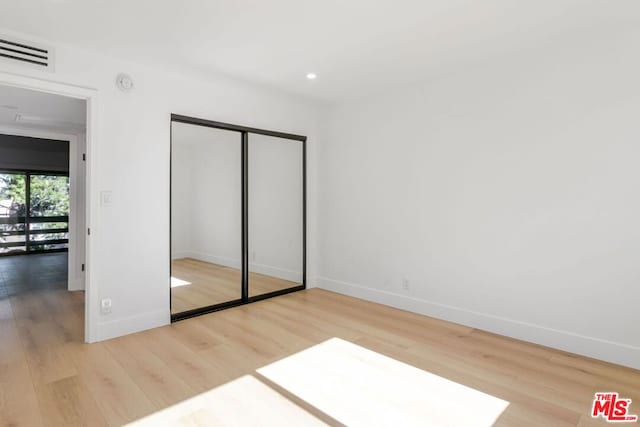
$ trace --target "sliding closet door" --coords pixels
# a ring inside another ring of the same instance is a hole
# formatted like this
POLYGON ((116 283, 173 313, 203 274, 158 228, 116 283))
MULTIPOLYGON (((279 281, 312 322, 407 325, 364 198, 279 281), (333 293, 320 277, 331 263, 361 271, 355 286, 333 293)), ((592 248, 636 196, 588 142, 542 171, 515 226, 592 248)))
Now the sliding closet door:
POLYGON ((193 313, 228 303, 242 302, 242 134, 238 132, 191 124, 172 122, 171 147, 171 315, 193 313))
POLYGON ((303 142, 295 140, 249 133, 248 138, 248 236, 249 299, 300 287, 304 284, 304 153, 303 142))

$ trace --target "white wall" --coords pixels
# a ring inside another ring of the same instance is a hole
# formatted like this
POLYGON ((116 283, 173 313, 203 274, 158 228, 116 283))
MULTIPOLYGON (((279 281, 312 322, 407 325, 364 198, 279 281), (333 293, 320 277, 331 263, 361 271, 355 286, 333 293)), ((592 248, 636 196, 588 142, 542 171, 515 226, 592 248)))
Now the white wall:
MULTIPOLYGON (((103 339, 169 323, 169 120, 171 112, 221 121, 308 135, 310 144, 309 158, 313 162, 317 130, 315 109, 299 100, 261 88, 214 76, 174 72, 137 64, 58 44, 56 48, 56 70, 52 73, 1 64, 0 71, 35 77, 41 79, 96 89, 98 93, 98 117, 91 154, 95 159, 91 182, 92 196, 91 205, 93 222, 91 226, 92 252, 91 283, 100 298, 112 298, 113 312, 107 315, 97 314, 98 306, 93 312, 96 318, 96 339, 103 339), (133 78, 136 88, 130 93, 120 92, 115 86, 115 77, 120 72, 128 72, 133 78), (112 190, 112 205, 101 207, 98 201, 99 190, 112 190)), ((309 258, 313 275, 315 243, 311 242, 309 258)), ((313 241, 315 219, 311 218, 309 230, 313 241)), ((311 166, 310 179, 315 178, 315 165, 311 166)), ((31 37, 18 34, 22 39, 31 37)), ((313 181, 309 188, 316 188, 313 181)))
POLYGON ((320 286, 499 333, 640 368, 640 190, 640 132, 639 37, 637 33, 603 34, 592 28, 586 32, 567 35, 530 49, 445 71, 425 85, 336 108, 330 113, 326 139, 321 147, 319 181, 320 286), (408 281, 409 290, 402 288, 403 278, 408 281))

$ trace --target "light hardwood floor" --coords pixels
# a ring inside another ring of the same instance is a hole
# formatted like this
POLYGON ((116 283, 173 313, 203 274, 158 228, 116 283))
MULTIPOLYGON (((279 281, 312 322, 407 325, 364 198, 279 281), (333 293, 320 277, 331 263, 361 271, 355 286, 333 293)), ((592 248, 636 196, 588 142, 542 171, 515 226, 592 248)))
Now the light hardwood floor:
MULTIPOLYGON (((241 270, 189 258, 181 258, 172 261, 172 277, 188 283, 187 285, 172 287, 172 299, 171 310, 173 314, 239 299, 241 298, 241 270)), ((298 283, 262 274, 250 272, 249 277, 249 296, 254 296, 298 286, 298 283)))
MULTIPOLYGON (((629 369, 371 303, 317 289, 308 290, 183 321, 160 328, 91 345, 82 344, 83 294, 66 292, 62 286, 37 286, 37 268, 9 277, 14 286, 0 287, 0 348, 0 426, 22 426, 125 425, 167 408, 180 408, 182 425, 214 425, 227 421, 246 422, 250 425, 264 425, 278 415, 287 420, 278 425, 338 424, 331 410, 317 408, 261 376, 262 367, 300 353, 335 337, 509 402, 508 406, 494 424, 498 426, 579 426, 606 425, 588 416, 595 391, 615 391, 633 400, 632 411, 640 413, 640 371, 629 369), (17 275, 30 285, 19 291, 17 275), (219 408, 211 414, 207 408, 219 408)), ((350 372, 336 365, 333 374, 347 387, 367 378, 349 378, 350 372)), ((412 390, 412 400, 421 406, 436 390, 412 390)), ((382 400, 365 402, 372 411, 385 404, 382 400)), ((458 412, 468 410, 467 402, 460 401, 458 412)), ((334 402, 344 410, 350 403, 334 402)), ((449 425, 457 425, 454 412, 449 425)))

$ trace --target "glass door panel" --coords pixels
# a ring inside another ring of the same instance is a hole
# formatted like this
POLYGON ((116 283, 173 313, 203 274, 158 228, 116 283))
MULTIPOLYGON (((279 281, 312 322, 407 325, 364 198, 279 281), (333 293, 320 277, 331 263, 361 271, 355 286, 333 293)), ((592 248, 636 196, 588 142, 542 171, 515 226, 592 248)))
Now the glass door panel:
POLYGON ((248 137, 248 180, 249 294, 250 298, 279 292, 303 285, 303 185, 303 144, 299 141, 250 133, 248 137))
POLYGON ((33 175, 29 176, 29 237, 29 249, 38 251, 42 250, 63 249, 68 248, 69 233, 68 228, 69 204, 69 177, 61 175, 33 175))

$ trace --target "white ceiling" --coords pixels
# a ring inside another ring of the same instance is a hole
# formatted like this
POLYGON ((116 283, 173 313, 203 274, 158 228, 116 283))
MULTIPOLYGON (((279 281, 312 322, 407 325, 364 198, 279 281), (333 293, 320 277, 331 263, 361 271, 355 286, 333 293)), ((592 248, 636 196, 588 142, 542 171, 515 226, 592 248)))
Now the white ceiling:
POLYGON ((336 102, 420 81, 447 70, 464 68, 464 64, 532 45, 572 32, 586 31, 607 32, 640 24, 640 1, 630 0, 268 0, 0 0, 0 26, 52 40, 100 50, 116 56, 157 63, 177 63, 202 70, 221 73, 323 101, 336 102), (308 81, 304 76, 311 71, 318 73, 318 80, 308 81))
POLYGON ((24 129, 30 129, 74 134, 85 130, 86 114, 85 101, 68 97, 0 85, 0 126, 24 129), (21 120, 16 120, 16 116, 20 116, 21 120))

